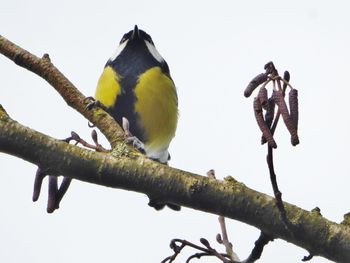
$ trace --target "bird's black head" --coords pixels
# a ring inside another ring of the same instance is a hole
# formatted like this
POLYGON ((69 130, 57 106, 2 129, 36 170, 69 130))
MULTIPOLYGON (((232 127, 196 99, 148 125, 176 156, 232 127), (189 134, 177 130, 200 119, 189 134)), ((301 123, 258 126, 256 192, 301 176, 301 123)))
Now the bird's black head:
POLYGON ((115 60, 120 57, 125 57, 122 55, 126 55, 129 59, 133 57, 139 57, 140 59, 145 56, 149 56, 159 63, 164 63, 164 60, 157 50, 150 35, 148 35, 145 31, 138 29, 137 25, 135 25, 134 29, 130 31, 123 36, 115 53, 110 59, 111 63, 115 60))
POLYGON ((120 43, 121 44, 128 40, 130 42, 140 42, 147 41, 153 45, 155 45, 154 44, 151 37, 145 31, 141 30, 139 30, 137 25, 135 25, 134 29, 125 34, 124 35, 121 40, 120 43))

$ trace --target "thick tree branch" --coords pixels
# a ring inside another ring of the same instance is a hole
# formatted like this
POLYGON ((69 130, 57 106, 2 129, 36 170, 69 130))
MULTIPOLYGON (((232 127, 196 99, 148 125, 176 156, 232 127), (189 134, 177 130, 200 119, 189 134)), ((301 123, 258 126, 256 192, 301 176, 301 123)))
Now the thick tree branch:
POLYGON ((324 218, 318 213, 309 212, 290 204, 284 202, 286 214, 291 224, 292 236, 285 228, 275 204, 274 198, 250 189, 243 184, 236 181, 231 177, 220 181, 166 166, 152 161, 142 156, 133 153, 114 151, 108 154, 90 151, 52 138, 23 126, 11 119, 4 110, 0 108, 0 151, 16 156, 35 164, 48 171, 50 175, 61 175, 96 184, 139 192, 166 202, 172 203, 227 217, 247 223, 274 237, 283 239, 307 250, 313 255, 319 255, 338 262, 350 262, 350 227, 334 223, 324 218))
POLYGON ((106 137, 111 144, 113 148, 116 146, 117 142, 123 138, 124 134, 123 130, 118 125, 111 116, 101 109, 95 108, 88 111, 86 108, 89 102, 86 98, 62 73, 52 64, 48 55, 46 54, 41 58, 38 57, 23 49, 0 35, 0 52, 18 65, 31 71, 43 78, 61 95, 68 105, 75 109, 91 122, 97 126, 106 137))

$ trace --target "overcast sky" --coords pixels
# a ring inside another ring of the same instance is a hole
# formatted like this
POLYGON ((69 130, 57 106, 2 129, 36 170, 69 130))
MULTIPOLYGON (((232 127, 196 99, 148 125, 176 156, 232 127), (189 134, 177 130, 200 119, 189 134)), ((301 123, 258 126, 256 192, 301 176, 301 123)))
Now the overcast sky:
MULTIPOLYGON (((266 146, 260 146, 260 133, 253 116, 252 99, 245 99, 242 92, 250 79, 262 71, 265 63, 272 60, 281 73, 287 69, 291 72, 291 84, 299 90, 300 114, 300 145, 293 147, 289 144, 290 138, 284 126, 280 124, 276 136, 278 147, 275 153, 275 167, 284 200, 309 210, 319 206, 323 215, 332 221, 341 222, 344 214, 349 211, 349 166, 350 124, 349 115, 350 21, 348 1, 105 1, 37 1, 14 0, 1 2, 0 17, 0 34, 39 56, 48 52, 53 63, 87 96, 93 95, 97 81, 106 61, 113 53, 122 36, 136 24, 151 35, 159 51, 167 61, 178 90, 180 116, 177 134, 171 145, 171 166, 204 175, 210 169, 215 169, 218 179, 230 175, 254 189, 271 195, 272 191, 265 161, 266 146)), ((148 198, 140 194, 74 181, 61 204, 61 208, 53 214, 46 214, 47 185, 43 187, 42 195, 36 204, 31 201, 35 165, 0 153, 1 176, 0 189, 0 262, 53 262, 158 262, 172 253, 168 245, 172 238, 182 238, 198 243, 199 238, 206 237, 217 249, 224 250, 215 241, 215 235, 220 231, 216 216, 185 208, 180 212, 165 210, 157 212, 147 206, 148 198)), ((27 126, 56 138, 66 138, 72 129, 88 140, 91 131, 83 117, 68 107, 52 87, 32 73, 20 68, 4 57, 0 55, 0 102, 12 118, 27 126)), ((259 234, 259 230, 239 222, 227 220, 229 235, 237 253, 242 259, 247 256, 259 234)), ((308 252, 279 239, 266 247, 260 262, 298 262, 308 252)), ((192 250, 186 250, 176 262, 183 262, 192 250)), ((330 262, 318 257, 313 262, 330 262)), ((207 259, 201 262, 215 262, 207 259)))

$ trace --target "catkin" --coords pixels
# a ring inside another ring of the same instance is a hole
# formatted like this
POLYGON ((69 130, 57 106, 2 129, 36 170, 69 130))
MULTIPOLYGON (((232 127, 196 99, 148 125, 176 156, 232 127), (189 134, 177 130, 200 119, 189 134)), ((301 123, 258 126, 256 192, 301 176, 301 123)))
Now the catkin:
MULTIPOLYGON (((270 130, 274 119, 275 111, 275 103, 272 97, 270 97, 267 102, 267 107, 265 115, 265 121, 270 130)), ((264 136, 262 136, 261 140, 261 144, 265 144, 267 142, 264 136)))
POLYGON ((262 73, 258 75, 251 80, 244 92, 244 96, 247 97, 249 97, 256 88, 260 85, 266 81, 267 81, 267 76, 269 76, 265 73, 262 73))
MULTIPOLYGON (((290 80, 290 74, 287 70, 286 72, 285 70, 283 78, 286 82, 289 82, 290 80)), ((283 83, 283 90, 285 90, 287 86, 287 85, 284 81, 283 83)))
POLYGON ((291 142, 293 146, 299 144, 299 140, 298 138, 297 131, 294 126, 290 117, 286 103, 284 99, 283 94, 281 90, 274 90, 273 93, 273 97, 276 104, 282 116, 284 122, 287 128, 291 135, 291 142))
POLYGON ((298 130, 298 120, 299 116, 298 103, 298 91, 295 89, 291 89, 289 93, 289 102, 290 116, 293 124, 296 130, 298 130))
POLYGON ((267 141, 270 147, 275 148, 277 148, 277 145, 268 126, 265 121, 263 115, 262 110, 262 106, 258 97, 257 96, 254 100, 254 105, 253 103, 254 109, 255 117, 259 127, 264 137, 267 141))
POLYGON ((266 88, 266 86, 265 88, 264 86, 260 88, 258 93, 258 97, 260 102, 262 106, 266 111, 267 107, 268 97, 268 92, 266 88))

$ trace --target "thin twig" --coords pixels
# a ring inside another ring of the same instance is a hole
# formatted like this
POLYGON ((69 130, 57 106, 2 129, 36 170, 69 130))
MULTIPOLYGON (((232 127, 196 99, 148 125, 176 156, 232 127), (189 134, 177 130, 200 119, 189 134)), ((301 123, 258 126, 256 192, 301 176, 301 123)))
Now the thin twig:
POLYGON ((192 259, 196 258, 199 259, 204 256, 213 256, 212 254, 208 253, 196 253, 187 258, 186 263, 189 263, 192 259))
POLYGON ((273 151, 272 147, 268 146, 267 162, 272 186, 275 198, 276 198, 276 204, 280 212, 283 219, 283 221, 287 221, 285 208, 284 207, 282 199, 282 194, 279 189, 278 186, 276 176, 274 169, 273 158, 273 151))
MULTIPOLYGON (((231 242, 229 241, 226 227, 225 218, 226 217, 220 216, 219 215, 218 220, 220 225, 222 236, 219 234, 216 236, 216 241, 217 239, 218 243, 222 244, 225 246, 226 252, 229 258, 234 261, 239 261, 239 260, 238 256, 234 252, 232 248, 233 247, 231 242)), ((207 172, 207 175, 209 178, 216 179, 215 172, 215 171, 216 170, 212 169, 207 172)))
POLYGON ((237 255, 233 250, 233 247, 231 242, 229 241, 226 227, 225 218, 226 217, 221 216, 220 215, 218 219, 220 226, 222 235, 222 239, 220 234, 217 235, 217 241, 225 246, 225 249, 227 254, 231 259, 233 261, 239 261, 239 259, 237 255))
POLYGON ((261 256, 264 248, 270 241, 273 241, 273 237, 263 232, 261 232, 259 237, 258 239, 255 243, 255 245, 251 253, 248 258, 244 261, 242 262, 247 263, 253 263, 257 261, 261 256))
POLYGON ((71 141, 69 140, 74 140, 78 143, 79 143, 85 147, 95 150, 98 152, 110 152, 110 150, 105 149, 102 145, 98 143, 97 136, 97 134, 95 130, 93 130, 92 133, 92 137, 95 144, 96 145, 93 145, 89 143, 80 137, 76 132, 72 131, 71 133, 71 137, 70 137, 65 140, 71 141))
POLYGON ((174 251, 174 253, 173 255, 168 257, 161 261, 161 263, 165 263, 168 262, 170 263, 174 261, 177 256, 182 250, 185 246, 188 246, 204 252, 210 254, 212 252, 207 249, 200 246, 194 244, 186 240, 178 239, 172 239, 170 243, 170 249, 171 247, 174 251), (180 243, 181 245, 179 246, 175 243, 180 243))
POLYGON ((201 238, 200 241, 209 251, 223 262, 226 263, 230 263, 234 262, 224 256, 218 252, 213 248, 212 248, 207 240, 203 238, 201 238))

